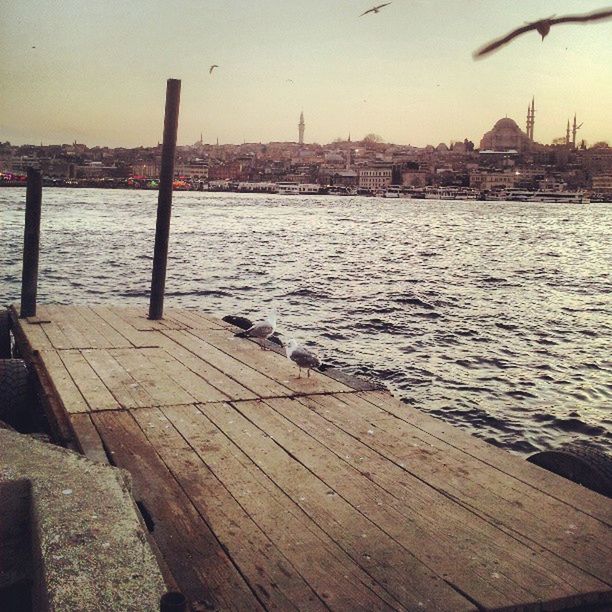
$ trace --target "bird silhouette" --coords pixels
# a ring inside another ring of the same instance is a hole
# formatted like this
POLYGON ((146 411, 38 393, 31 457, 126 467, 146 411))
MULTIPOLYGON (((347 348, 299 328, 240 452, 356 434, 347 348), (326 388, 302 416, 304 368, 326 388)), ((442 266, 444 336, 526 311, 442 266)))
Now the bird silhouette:
POLYGON ((367 10, 359 16, 363 16, 369 13, 377 13, 381 10, 380 9, 392 3, 391 2, 385 3, 384 3, 371 8, 367 10))
POLYGON ((211 74, 214 69, 219 67, 218 65, 214 64, 210 66, 209 70, 209 74, 211 74))
POLYGON ((612 17, 612 9, 606 9, 586 14, 572 15, 557 18, 554 16, 529 23, 514 30, 505 36, 490 43, 480 49, 473 54, 474 59, 478 59, 492 52, 502 46, 508 43, 516 37, 528 31, 535 30, 540 34, 543 40, 548 34, 553 25, 565 23, 583 23, 598 20, 606 19, 612 17))

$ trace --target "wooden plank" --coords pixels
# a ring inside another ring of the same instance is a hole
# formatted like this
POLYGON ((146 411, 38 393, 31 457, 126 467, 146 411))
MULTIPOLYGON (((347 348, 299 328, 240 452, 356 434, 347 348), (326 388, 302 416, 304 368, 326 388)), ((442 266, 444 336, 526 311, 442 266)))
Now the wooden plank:
POLYGON ((82 305, 75 307, 81 316, 90 326, 95 327, 99 334, 103 336, 107 342, 106 348, 126 348, 134 346, 128 340, 110 325, 89 306, 82 305))
POLYGON ((70 374, 65 367, 57 351, 53 350, 49 351, 45 350, 39 352, 40 357, 42 364, 47 372, 52 383, 56 390, 65 409, 69 413, 79 413, 88 412, 89 408, 87 403, 81 392, 73 380, 70 374))
POLYGON ((214 367, 235 380, 258 396, 263 397, 286 396, 290 393, 289 389, 270 378, 260 373, 188 332, 184 331, 171 331, 163 332, 176 343, 186 348, 214 367))
MULTIPOLYGON (((143 431, 200 513, 205 519, 250 586, 267 608, 289 609, 324 610, 325 606, 295 569, 290 561, 274 545, 267 534, 261 530, 175 429, 167 418, 159 410, 139 410, 132 413, 143 431)), ((193 406, 181 406, 180 409, 196 411, 203 426, 207 421, 193 406)), ((197 435, 200 439, 206 432, 201 430, 197 435)))
POLYGON ((194 330, 190 332, 207 343, 215 347, 261 373, 280 382, 284 386, 298 394, 353 391, 349 387, 328 377, 321 373, 313 371, 310 377, 304 376, 297 378, 298 368, 284 356, 272 351, 264 351, 256 343, 240 338, 234 337, 230 331, 206 330, 194 330))
POLYGON ((330 495, 328 486, 278 445, 264 432, 258 429, 233 408, 225 404, 201 404, 197 407, 246 454, 250 456, 262 471, 315 522, 358 564, 404 606, 410 609, 429 607, 445 610, 473 610, 475 606, 420 562, 413 553, 400 545, 338 494, 330 495))
POLYGON ((58 327, 69 342, 72 348, 78 349, 83 348, 91 348, 93 345, 87 334, 80 330, 74 320, 74 309, 68 306, 56 306, 46 305, 46 313, 54 324, 58 327))
POLYGON ((23 331, 26 335, 33 350, 51 350, 53 347, 40 323, 31 324, 33 323, 26 323, 21 320, 20 324, 23 331))
POLYGON ((165 311, 165 316, 179 324, 191 329, 222 329, 230 326, 219 318, 208 315, 193 309, 182 309, 170 308, 165 311))
POLYGON ((611 530, 599 521, 541 493, 519 481, 494 470, 420 430, 403 428, 398 419, 354 394, 342 394, 315 400, 321 403, 320 414, 388 459, 405 468, 408 472, 449 496, 513 536, 541 547, 572 563, 586 572, 608 584, 612 584, 612 568, 608 551, 612 548, 611 530))
POLYGON ((53 321, 49 323, 41 323, 40 326, 47 337, 53 348, 58 350, 75 348, 73 342, 66 336, 61 328, 57 324, 57 323, 53 321))
POLYGON ((94 424, 93 423, 89 414, 82 413, 80 414, 72 414, 70 418, 73 430, 76 436, 80 452, 85 455, 88 459, 102 463, 109 463, 102 441, 94 424))
POLYGON ((190 351, 166 336, 162 336, 163 341, 159 342, 170 355, 184 366, 202 378, 209 384, 217 389, 226 396, 233 400, 254 399, 257 395, 220 370, 214 367, 190 351))
POLYGON ((93 415, 93 420, 111 454, 114 464, 131 472, 135 499, 143 502, 153 521, 153 536, 183 593, 191 603, 198 602, 201 609, 263 610, 261 605, 220 545, 217 539, 168 470, 128 412, 99 412, 93 415))
POLYGON ((76 350, 65 350, 59 352, 59 356, 74 382, 87 402, 90 411, 119 409, 121 406, 108 389, 80 352, 76 350))
MULTIPOLYGON (((227 439, 225 435, 195 408, 190 406, 162 408, 163 413, 214 475, 227 489, 249 516, 288 559, 320 597, 331 609, 364 610, 378 610, 398 606, 398 602, 393 599, 288 498, 274 483, 263 474, 251 459, 227 439)), ((178 464, 177 478, 180 470, 188 477, 188 467, 176 457, 178 464)))
POLYGON ((557 477, 517 456, 502 451, 474 436, 469 435, 447 423, 408 406, 386 392, 359 394, 361 398, 373 404, 446 444, 461 450, 475 459, 540 491, 602 521, 608 525, 612 525, 612 512, 600 495, 592 491, 563 478, 557 477))
POLYGON ((82 307, 74 306, 67 307, 59 307, 60 320, 65 319, 85 337, 87 341, 81 348, 111 348, 113 345, 101 332, 97 323, 100 319, 96 317, 97 321, 92 324, 92 318, 94 318, 91 312, 82 307))
POLYGON ((199 402, 215 402, 229 399, 229 397, 210 384, 203 378, 185 366, 177 360, 169 353, 162 349, 148 351, 149 357, 159 370, 163 371, 175 382, 179 385, 192 397, 199 402))
POLYGON ((91 309, 109 325, 123 336, 133 346, 137 348, 150 347, 155 347, 159 346, 159 336, 157 332, 151 331, 140 331, 136 329, 119 316, 117 307, 97 306, 92 306, 91 309))
POLYGON ((152 320, 148 318, 146 307, 115 307, 114 312, 133 328, 139 331, 161 331, 169 329, 184 329, 185 325, 176 322, 167 318, 159 320, 152 320))
POLYGON ((565 605, 576 605, 587 600, 597 602, 606 585, 546 551, 525 545, 420 480, 333 425, 308 408, 315 398, 302 398, 298 401, 277 398, 258 403, 256 407, 250 402, 235 404, 237 409, 320 478, 391 536, 415 554, 421 561, 486 609, 495 609, 506 605, 537 606, 539 601, 554 600, 565 605), (592 595, 580 599, 579 590, 592 595))
POLYGON ((142 348, 138 350, 130 349, 112 349, 108 352, 146 392, 152 399, 152 405, 169 405, 187 403, 193 403, 196 399, 179 385, 153 361, 152 357, 158 354, 158 349, 152 348, 142 348))
MULTIPOLYGON (((89 364, 113 395, 121 407, 128 408, 150 406, 155 405, 155 401, 145 388, 142 383, 133 378, 129 372, 115 359, 108 350, 83 350, 82 354, 89 364)), ((137 356, 138 349, 128 349, 137 356)), ((143 354, 142 359, 147 359, 143 354)))

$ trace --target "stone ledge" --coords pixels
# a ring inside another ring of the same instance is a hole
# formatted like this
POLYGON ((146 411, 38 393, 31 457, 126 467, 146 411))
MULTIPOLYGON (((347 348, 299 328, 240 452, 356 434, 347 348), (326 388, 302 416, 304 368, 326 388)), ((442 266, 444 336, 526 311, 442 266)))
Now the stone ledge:
POLYGON ((0 428, 0 485, 16 481, 29 481, 30 488, 29 516, 20 518, 29 522, 32 566, 31 571, 33 609, 63 611, 131 610, 135 611, 158 610, 160 597, 166 590, 162 576, 142 528, 130 490, 129 474, 122 470, 93 462, 72 451, 40 442, 26 435, 0 428))

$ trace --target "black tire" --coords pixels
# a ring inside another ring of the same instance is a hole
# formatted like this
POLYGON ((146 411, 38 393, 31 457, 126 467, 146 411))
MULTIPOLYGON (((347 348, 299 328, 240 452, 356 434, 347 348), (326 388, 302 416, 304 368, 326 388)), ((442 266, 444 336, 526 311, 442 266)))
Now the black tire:
POLYGON ((5 309, 0 311, 0 359, 9 359, 11 355, 10 322, 9 311, 5 309))
POLYGON ((30 387, 28 370, 24 361, 19 359, 0 359, 0 419, 19 430, 20 430, 30 414, 33 395, 30 387))
POLYGON ((605 496, 612 498, 612 458, 608 454, 585 443, 572 442, 562 446, 557 450, 539 452, 529 457, 527 461, 544 468, 605 496))

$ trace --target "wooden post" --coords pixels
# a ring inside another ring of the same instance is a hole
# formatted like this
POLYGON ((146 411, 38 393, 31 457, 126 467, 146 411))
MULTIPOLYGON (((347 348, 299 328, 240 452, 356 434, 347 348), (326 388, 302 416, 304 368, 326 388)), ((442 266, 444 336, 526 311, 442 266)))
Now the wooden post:
POLYGON ((20 318, 36 316, 36 305, 40 234, 40 229, 42 194, 42 179, 40 171, 28 167, 27 174, 27 182, 24 239, 21 298, 20 318))
POLYGON ((149 319, 157 320, 163 318, 163 306, 164 298, 171 211, 175 153, 177 136, 181 81, 176 79, 168 79, 167 84, 162 155, 158 199, 156 231, 154 253, 150 300, 149 319))

